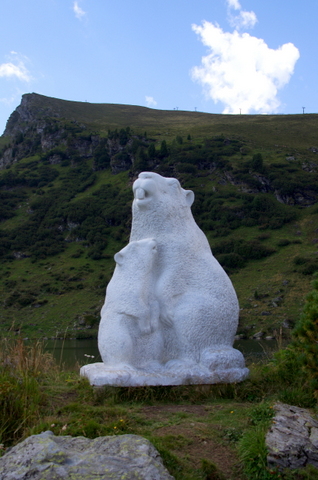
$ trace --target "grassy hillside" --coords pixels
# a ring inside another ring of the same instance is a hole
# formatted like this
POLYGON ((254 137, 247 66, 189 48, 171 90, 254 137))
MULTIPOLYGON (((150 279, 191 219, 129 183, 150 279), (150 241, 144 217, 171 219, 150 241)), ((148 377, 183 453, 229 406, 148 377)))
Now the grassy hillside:
POLYGON ((30 109, 38 114, 44 113, 75 121, 86 125, 88 129, 106 133, 110 129, 132 127, 138 134, 147 131, 148 135, 159 137, 165 136, 173 138, 179 134, 184 136, 190 134, 200 139, 213 135, 233 135, 242 136, 251 143, 255 142, 258 147, 265 146, 273 148, 278 147, 301 149, 306 149, 317 144, 318 114, 282 115, 224 115, 176 110, 170 111, 130 105, 108 104, 93 104, 86 102, 77 102, 58 99, 32 93, 32 103, 30 109))
POLYGON ((5 336, 21 332, 23 336, 70 336, 85 337, 96 334, 106 286, 114 267, 113 255, 128 242, 131 221, 132 183, 141 170, 152 170, 164 175, 177 177, 183 186, 195 192, 194 217, 209 239, 214 254, 230 275, 237 292, 242 310, 239 332, 249 338, 261 330, 264 335, 287 334, 298 318, 313 275, 318 267, 317 249, 318 235, 318 198, 317 115, 262 116, 230 115, 214 115, 197 112, 163 111, 134 106, 72 102, 31 94, 23 97, 22 105, 10 116, 4 136, 0 138, 0 254, 2 262, 0 269, 0 335, 5 336))

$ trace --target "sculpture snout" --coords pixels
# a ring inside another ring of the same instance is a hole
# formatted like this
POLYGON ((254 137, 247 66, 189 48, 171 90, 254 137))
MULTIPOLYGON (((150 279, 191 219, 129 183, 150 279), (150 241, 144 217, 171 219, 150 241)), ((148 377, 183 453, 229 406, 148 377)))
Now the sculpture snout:
POLYGON ((134 195, 135 199, 139 200, 143 200, 146 196, 146 192, 143 188, 139 187, 134 190, 134 195))

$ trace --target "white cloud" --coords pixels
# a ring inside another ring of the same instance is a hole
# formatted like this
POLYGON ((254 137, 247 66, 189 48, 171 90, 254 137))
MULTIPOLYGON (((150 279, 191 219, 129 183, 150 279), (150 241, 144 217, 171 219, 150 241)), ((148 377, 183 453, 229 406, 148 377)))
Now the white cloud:
POLYGON ((4 104, 6 105, 4 106, 11 106, 12 103, 16 100, 17 96, 18 95, 12 94, 10 98, 6 97, 0 98, 0 102, 4 104))
POLYGON ((238 0, 226 0, 228 7, 228 19, 231 26, 237 29, 244 28, 253 28, 258 21, 256 15, 253 11, 248 12, 243 10, 238 0), (232 10, 239 10, 239 15, 233 15, 232 10))
POLYGON ((86 15, 86 13, 79 5, 77 1, 74 1, 73 4, 73 10, 75 14, 76 18, 78 18, 79 20, 83 19, 81 18, 86 15))
POLYGON ((32 78, 30 74, 25 65, 25 63, 28 59, 19 55, 15 52, 12 51, 10 60, 8 62, 0 64, 0 78, 16 78, 22 81, 29 82, 32 78))
MULTIPOLYGON (((278 91, 289 82, 290 78, 293 73, 295 65, 300 55, 298 49, 291 43, 284 44, 276 50, 269 48, 264 40, 251 36, 247 33, 239 33, 236 29, 233 33, 225 32, 218 26, 204 20, 202 26, 192 25, 193 31, 199 35, 201 42, 209 48, 209 53, 202 58, 201 66, 194 67, 191 72, 192 79, 201 83, 204 87, 207 98, 212 99, 215 103, 222 102, 225 106, 223 113, 274 113, 278 108, 280 103, 277 97, 278 91)), ((239 4, 234 0, 227 0, 232 4, 239 4)))
POLYGON ((241 6, 238 0, 227 0, 228 7, 231 8, 235 9, 236 10, 240 10, 241 8, 241 6))
POLYGON ((229 21, 231 25, 232 26, 238 29, 243 28, 250 28, 254 27, 258 20, 254 12, 240 11, 239 15, 233 16, 234 15, 229 15, 229 21))
POLYGON ((153 107, 157 105, 157 103, 155 99, 154 98, 150 96, 146 96, 145 98, 147 106, 149 107, 153 107))

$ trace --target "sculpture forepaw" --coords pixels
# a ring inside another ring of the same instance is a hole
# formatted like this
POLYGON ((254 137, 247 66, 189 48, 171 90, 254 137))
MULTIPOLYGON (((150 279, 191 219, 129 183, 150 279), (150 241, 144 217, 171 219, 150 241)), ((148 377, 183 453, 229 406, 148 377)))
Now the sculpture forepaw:
POLYGON ((172 315, 170 315, 166 313, 165 315, 161 314, 160 317, 160 322, 165 326, 171 328, 173 325, 173 319, 172 315))

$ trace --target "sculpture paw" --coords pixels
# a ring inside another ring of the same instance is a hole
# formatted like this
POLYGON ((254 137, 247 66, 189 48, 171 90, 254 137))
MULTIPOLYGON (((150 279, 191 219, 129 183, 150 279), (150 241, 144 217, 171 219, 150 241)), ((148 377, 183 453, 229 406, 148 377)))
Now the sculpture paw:
POLYGON ((171 328, 173 325, 173 317, 171 315, 167 314, 160 316, 160 320, 163 325, 171 328))

